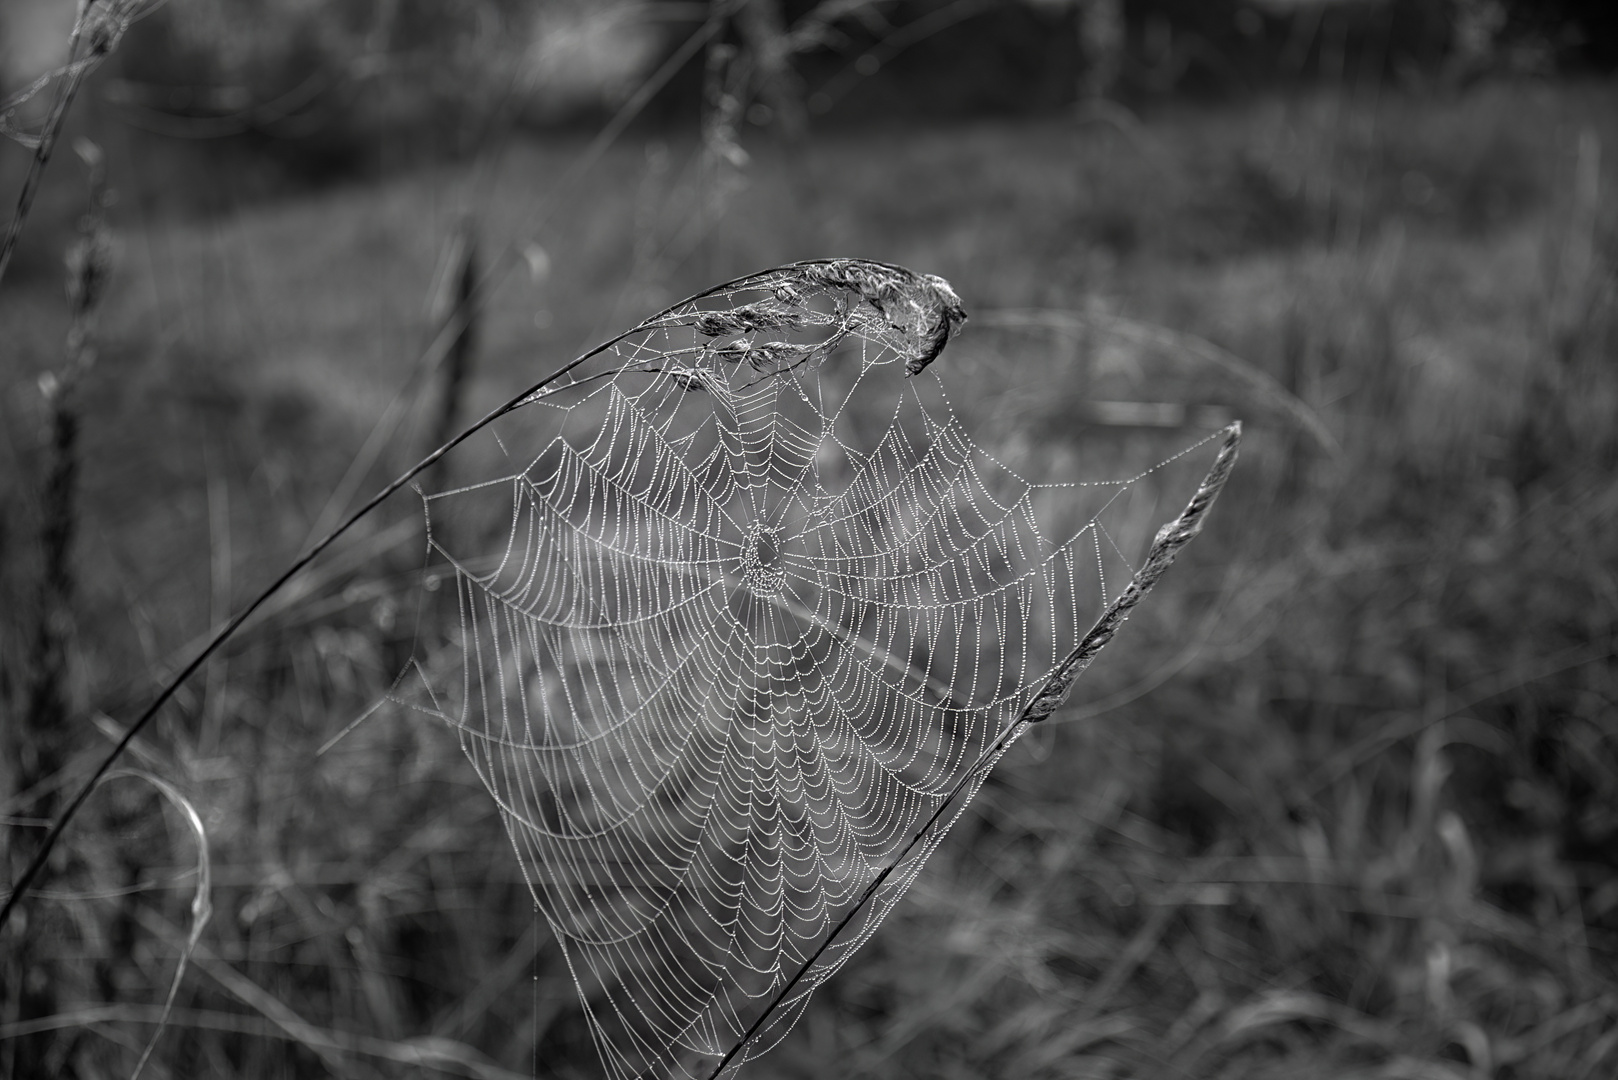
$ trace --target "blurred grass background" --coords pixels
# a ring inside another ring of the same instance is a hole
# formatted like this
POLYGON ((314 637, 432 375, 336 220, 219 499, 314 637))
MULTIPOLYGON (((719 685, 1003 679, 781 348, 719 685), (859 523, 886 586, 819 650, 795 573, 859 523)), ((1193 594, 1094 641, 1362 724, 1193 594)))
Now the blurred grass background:
MULTIPOLYGON (((787 1044, 749 1069, 757 1076, 1606 1077, 1618 1072, 1618 277, 1618 91, 1529 35, 1457 73, 1453 38, 1405 75, 1330 59, 1330 14, 1294 69, 1211 91, 1194 61, 1166 88, 1149 21, 1129 5, 1117 105, 1072 113, 1066 67, 1014 109, 918 103, 900 76, 847 90, 805 134, 762 120, 717 135, 680 80, 581 177, 600 119, 532 119, 457 147, 455 116, 328 106, 338 127, 182 142, 128 124, 130 95, 179 37, 130 33, 124 66, 94 85, 68 128, 105 151, 115 257, 96 332, 99 359, 79 385, 76 518, 64 719, 45 740, 24 725, 39 614, 48 418, 38 379, 63 364, 62 253, 87 202, 83 166, 63 149, 0 301, 0 683, 13 742, 3 794, 12 875, 59 800, 208 631, 297 555, 401 387, 420 387, 359 487, 364 493, 422 452, 442 390, 416 363, 445 315, 446 250, 468 228, 487 270, 516 248, 476 318, 475 357, 457 409, 467 420, 591 344, 702 286, 795 258, 856 254, 946 276, 975 319, 939 363, 971 430, 1005 456, 1051 472, 1187 444, 1222 415, 1247 422, 1244 457, 1206 532, 1058 713, 1009 755, 896 915, 815 1002, 787 1044), (1121 428, 1097 400, 1188 406, 1185 426, 1121 428)), ((176 784, 205 823, 214 906, 150 1075, 595 1075, 599 1070, 570 980, 535 913, 492 805, 448 732, 381 712, 320 756, 316 751, 383 697, 412 649, 420 507, 402 498, 207 666, 137 745, 130 764, 176 784)), ((28 910, 26 963, 7 966, 0 1049, 17 1075, 125 1076, 151 1031, 190 925, 199 860, 182 816, 150 786, 125 777, 95 796, 28 910)), ((1306 16, 1225 4, 1229 21, 1256 9, 1279 51, 1306 16)), ((1077 19, 1064 5, 1016 6, 1016 19, 1077 19)), ((0 178, 14 192, 28 155, 8 145, 0 178)))

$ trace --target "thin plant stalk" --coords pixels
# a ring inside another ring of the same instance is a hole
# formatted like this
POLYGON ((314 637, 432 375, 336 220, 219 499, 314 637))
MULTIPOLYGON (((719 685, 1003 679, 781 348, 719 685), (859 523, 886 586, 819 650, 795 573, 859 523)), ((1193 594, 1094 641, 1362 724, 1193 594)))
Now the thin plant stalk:
POLYGON ((470 218, 458 226, 452 245, 449 267, 437 313, 442 320, 456 319, 457 329, 446 358, 439 412, 429 446, 442 445, 454 435, 454 421, 460 408, 478 337, 477 317, 481 309, 475 304, 479 262, 475 226, 470 218))
MULTIPOLYGON (((94 789, 141 732, 184 684, 227 642, 248 619, 365 517, 460 445, 491 424, 530 402, 547 387, 627 338, 658 325, 662 312, 585 352, 507 400, 430 453, 377 492, 289 566, 208 639, 197 655, 166 683, 81 786, 52 825, 28 866, 15 882, 0 908, 0 931, 38 877, 56 844, 94 789)), ((689 304, 728 289, 757 275, 749 274, 711 287, 674 306, 689 304)))
MULTIPOLYGON (((0 243, 0 284, 4 281, 5 274, 32 209, 45 168, 49 161, 71 106, 81 86, 117 47, 128 27, 149 3, 145 0, 81 0, 69 42, 69 62, 58 74, 59 80, 51 108, 34 148, 34 154, 20 192, 15 212, 0 243)), ((21 101, 6 103, 13 107, 21 101)))
MULTIPOLYGON (((40 549, 42 557, 35 628, 30 649, 25 708, 14 749, 18 791, 46 790, 31 799, 33 815, 46 819, 54 813, 58 792, 46 783, 62 769, 68 757, 70 738, 70 660, 75 635, 74 596, 77 590, 72 555, 78 530, 77 501, 80 425, 79 384, 95 362, 95 322, 110 268, 110 246, 104 212, 109 202, 101 153, 95 145, 81 140, 78 151, 90 169, 90 208, 66 257, 70 320, 63 365, 39 379, 46 406, 45 474, 41 497, 40 549)), ((20 941, 7 966, 16 981, 15 1005, 21 1022, 54 1013, 56 978, 30 979, 30 967, 49 962, 30 955, 29 940, 20 941)), ((14 1049, 11 1064, 23 1073, 38 1064, 27 1046, 14 1049)))

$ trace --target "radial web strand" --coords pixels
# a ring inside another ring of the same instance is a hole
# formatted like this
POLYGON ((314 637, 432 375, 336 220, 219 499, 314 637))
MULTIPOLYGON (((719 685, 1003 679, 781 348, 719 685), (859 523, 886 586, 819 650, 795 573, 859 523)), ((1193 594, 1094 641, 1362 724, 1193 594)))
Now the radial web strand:
POLYGON ((757 1026, 730 1069, 770 1048, 792 1027, 811 995, 874 932, 1011 741, 1006 736, 1071 653, 1135 573, 1115 521, 1154 470, 1110 481, 1031 483, 971 440, 931 366, 965 317, 945 282, 872 262, 836 260, 797 264, 743 279, 670 309, 603 347, 461 448, 455 474, 497 477, 424 496, 432 550, 443 563, 446 647, 423 651, 409 703, 451 723, 502 815, 536 902, 566 957, 608 1076, 706 1076, 757 1026))

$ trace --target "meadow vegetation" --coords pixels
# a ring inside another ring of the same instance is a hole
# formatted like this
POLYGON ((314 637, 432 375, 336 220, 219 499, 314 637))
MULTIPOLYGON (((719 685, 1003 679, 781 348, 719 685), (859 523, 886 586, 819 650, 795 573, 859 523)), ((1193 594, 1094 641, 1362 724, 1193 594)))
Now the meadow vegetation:
MULTIPOLYGON (((1156 111, 1137 122, 1051 120, 839 130, 796 144, 755 146, 718 210, 707 201, 717 167, 694 142, 635 134, 610 151, 580 185, 549 195, 582 145, 562 136, 511 141, 490 166, 442 165, 302 196, 181 217, 159 208, 160 170, 108 140, 117 258, 98 324, 98 364, 83 382, 77 570, 62 776, 81 775, 206 631, 299 552, 400 387, 421 386, 361 491, 416 457, 434 426, 434 382, 412 368, 435 329, 430 294, 447 242, 469 212, 489 264, 513 237, 520 253, 482 310, 462 415, 471 417, 602 337, 707 284, 799 257, 858 254, 945 276, 975 319, 938 363, 978 439, 1034 469, 1189 443, 1193 432, 1122 429, 1088 408, 1094 400, 1182 403, 1246 421, 1248 449, 1207 530, 1059 712, 1010 754, 894 917, 815 1001, 786 1046, 749 1068, 753 1076, 1591 1078, 1618 1070, 1618 206, 1618 97, 1610 84, 1484 84, 1454 96, 1298 97, 1156 111), (1276 399, 1164 337, 1158 328, 1218 346, 1294 395, 1330 434, 1315 438, 1276 399)), ((171 779, 199 810, 208 835, 213 910, 151 1075, 594 1075, 598 1068, 570 981, 533 908, 493 806, 448 731, 384 710, 316 753, 385 694, 413 648, 421 506, 403 497, 246 629, 137 743, 131 766, 171 779)), ((182 817, 148 784, 112 782, 70 834, 27 931, 54 948, 53 1016, 0 1027, 33 1060, 91 1075, 124 1075, 149 1033, 192 920, 198 856, 182 817)), ((32 240, 0 295, 5 438, 0 441, 0 608, 32 612, 40 563, 41 371, 59 366, 67 320, 47 230, 32 240)), ((3 620, 6 710, 21 709, 31 619, 3 620)), ((47 201, 71 221, 70 158, 47 201)))

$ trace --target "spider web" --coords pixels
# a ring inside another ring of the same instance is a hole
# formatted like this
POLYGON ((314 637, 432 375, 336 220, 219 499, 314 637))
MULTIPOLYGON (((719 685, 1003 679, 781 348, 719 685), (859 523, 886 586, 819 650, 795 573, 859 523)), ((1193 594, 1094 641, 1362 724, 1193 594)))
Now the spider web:
POLYGON ((478 473, 499 478, 424 496, 431 547, 447 562, 450 647, 419 663, 421 707, 457 728, 464 750, 498 805, 535 900, 567 960, 608 1076, 704 1076, 758 1056, 786 1035, 812 995, 882 923, 1023 725, 1048 713, 1132 604, 1119 590, 1137 574, 1106 522, 1154 470, 1112 482, 1030 483, 970 439, 930 366, 966 316, 946 282, 877 263, 834 260, 793 265, 739 280, 670 309, 594 352, 489 428, 478 473), (1116 610, 1105 636, 1085 631, 1116 610))

